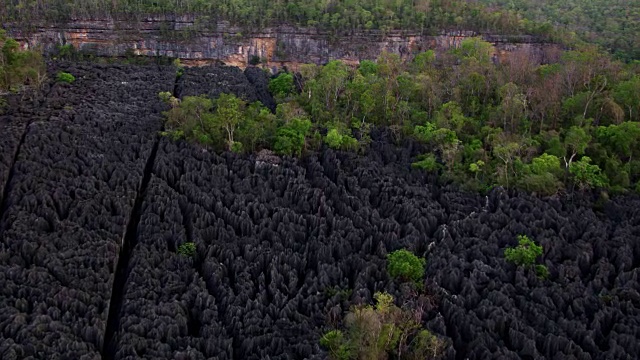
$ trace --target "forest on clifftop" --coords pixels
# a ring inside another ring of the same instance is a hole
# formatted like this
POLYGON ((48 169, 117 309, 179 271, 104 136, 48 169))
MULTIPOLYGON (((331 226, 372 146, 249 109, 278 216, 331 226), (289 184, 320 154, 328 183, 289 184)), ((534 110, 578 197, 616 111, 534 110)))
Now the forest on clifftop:
POLYGON ((284 24, 315 28, 335 32, 345 37, 350 31, 372 29, 386 31, 399 29, 417 31, 423 34, 437 34, 443 31, 460 30, 506 35, 534 35, 544 40, 572 44, 578 41, 596 43, 625 61, 638 59, 640 32, 640 5, 638 0, 609 1, 601 0, 542 1, 538 0, 410 0, 391 1, 369 0, 312 1, 306 0, 282 1, 257 1, 235 0, 216 1, 196 0, 142 0, 84 1, 79 3, 71 0, 4 0, 0 13, 0 21, 20 25, 28 28, 41 23, 63 23, 71 19, 83 18, 88 19, 110 17, 135 20, 151 15, 173 16, 198 14, 197 29, 215 28, 217 21, 227 21, 234 25, 246 27, 247 32, 258 31, 264 27, 284 24))

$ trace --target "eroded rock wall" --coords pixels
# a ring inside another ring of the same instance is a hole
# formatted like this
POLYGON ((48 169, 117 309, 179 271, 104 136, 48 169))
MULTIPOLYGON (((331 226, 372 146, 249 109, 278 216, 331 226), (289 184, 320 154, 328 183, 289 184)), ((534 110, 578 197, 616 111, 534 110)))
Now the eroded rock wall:
MULTIPOLYGON (((309 63, 323 64, 331 60, 338 59, 350 64, 355 64, 364 59, 375 59, 383 50, 396 53, 404 57, 430 49, 445 49, 458 46, 463 39, 479 35, 472 32, 443 33, 437 36, 422 35, 418 32, 394 31, 384 33, 376 30, 334 34, 310 28, 283 26, 254 31, 231 26, 227 23, 203 24, 191 17, 163 18, 157 17, 134 21, 122 21, 110 19, 75 20, 60 26, 40 26, 33 32, 9 31, 27 47, 41 46, 47 51, 53 50, 59 44, 72 44, 78 49, 104 56, 123 56, 128 51, 140 55, 178 57, 187 65, 203 65, 221 62, 231 66, 246 67, 253 57, 257 57, 270 68, 288 67, 295 70, 300 64, 309 63)), ((522 50, 539 57, 544 55, 545 51, 558 45, 545 43, 531 36, 510 37, 495 35, 481 35, 495 45, 495 61, 502 61, 512 52, 522 50)))

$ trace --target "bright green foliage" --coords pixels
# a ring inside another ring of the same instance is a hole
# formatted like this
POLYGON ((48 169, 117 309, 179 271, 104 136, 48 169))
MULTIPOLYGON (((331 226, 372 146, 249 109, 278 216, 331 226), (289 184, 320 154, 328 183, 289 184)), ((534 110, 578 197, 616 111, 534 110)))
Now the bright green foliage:
POLYGON ((297 118, 281 127, 277 130, 276 139, 274 146, 274 150, 280 154, 292 156, 296 155, 300 156, 305 146, 307 136, 308 136, 312 126, 311 120, 305 119, 299 119, 297 118))
POLYGON ((572 163, 568 171, 573 175, 573 180, 578 187, 582 190, 589 188, 602 188, 607 187, 608 183, 607 176, 603 175, 599 166, 591 164, 591 159, 584 155, 580 160, 572 163))
POLYGON ((477 179, 478 173, 480 173, 485 165, 485 162, 481 160, 479 160, 475 162, 470 164, 469 167, 469 171, 473 173, 477 179))
POLYGON ((517 247, 509 248, 505 249, 504 253, 507 261, 512 262, 519 266, 529 267, 533 266, 537 258, 542 255, 543 251, 542 246, 536 244, 530 239, 525 235, 518 235, 517 239, 519 244, 517 247))
POLYGON ((293 93, 294 87, 293 79, 293 75, 289 73, 280 73, 278 76, 270 80, 268 87, 270 92, 278 99, 283 99, 293 93))
POLYGON ((404 249, 400 249, 389 254, 387 258, 387 269, 390 275, 403 281, 411 281, 419 283, 424 276, 426 260, 418 257, 409 251, 404 249))
POLYGON ((341 131, 336 128, 330 128, 325 138, 325 141, 330 148, 337 149, 350 150, 354 151, 358 149, 358 141, 349 134, 341 131))
POLYGON ((423 154, 418 157, 419 160, 411 164, 413 168, 425 170, 431 172, 438 170, 442 166, 438 163, 434 154, 428 153, 430 154, 423 154))
POLYGON ((540 175, 541 174, 550 173, 554 174, 560 172, 560 159, 556 156, 545 153, 540 156, 533 159, 530 168, 532 173, 540 175))
POLYGON ((421 329, 421 325, 416 320, 416 314, 419 314, 420 309, 400 308, 394 304, 394 299, 391 294, 377 292, 374 296, 376 303, 375 307, 368 305, 354 306, 345 318, 346 331, 334 330, 325 333, 320 340, 320 344, 329 350, 330 359, 343 359, 382 360, 401 353, 403 359, 435 359, 442 355, 444 348, 442 341, 425 329, 421 329))
POLYGON ((75 77, 72 74, 64 72, 59 72, 56 77, 56 80, 59 82, 63 82, 71 84, 72 83, 75 81, 75 77))
POLYGON ((329 147, 333 148, 334 149, 339 149, 341 146, 343 137, 336 128, 331 128, 328 132, 325 138, 325 141, 329 147))
POLYGON ((609 125, 608 127, 600 126, 597 130, 597 136, 605 145, 609 147, 622 157, 631 157, 635 153, 639 152, 640 148, 640 123, 628 121, 617 125, 609 125))
POLYGON ((187 242, 180 245, 177 250, 178 254, 190 257, 194 256, 196 252, 196 248, 195 243, 191 242, 187 242))

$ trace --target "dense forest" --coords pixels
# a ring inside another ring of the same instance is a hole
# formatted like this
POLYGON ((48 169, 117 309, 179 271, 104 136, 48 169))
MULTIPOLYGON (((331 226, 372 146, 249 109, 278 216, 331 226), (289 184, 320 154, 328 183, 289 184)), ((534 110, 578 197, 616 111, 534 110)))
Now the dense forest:
POLYGON ((529 20, 540 23, 548 23, 554 26, 576 33, 585 41, 599 44, 620 58, 625 60, 640 59, 640 0, 620 0, 616 1, 602 0, 565 0, 561 1, 545 0, 481 0, 480 2, 496 8, 515 12, 522 15, 529 20))
POLYGON ((188 0, 175 1, 163 0, 142 0, 86 1, 79 3, 69 0, 4 0, 5 4, 0 10, 0 21, 17 23, 27 26, 33 26, 39 21, 64 22, 72 18, 89 18, 109 16, 125 19, 137 19, 151 14, 171 17, 182 14, 198 14, 198 26, 204 28, 211 26, 215 27, 216 21, 224 20, 254 31, 266 26, 285 24, 314 27, 318 29, 346 32, 358 29, 374 29, 383 30, 402 29, 419 31, 425 34, 436 34, 446 30, 470 30, 503 34, 533 34, 549 38, 554 36, 553 28, 547 24, 537 24, 523 19, 515 11, 490 10, 479 4, 462 0, 381 1, 377 0, 317 1, 304 0, 288 1, 260 1, 228 0, 222 1, 188 0))
POLYGON ((256 1, 234 0, 217 1, 197 0, 140 0, 84 1, 80 3, 69 0, 3 0, 3 5, 0 9, 0 21, 18 23, 26 27, 35 26, 39 21, 64 22, 74 18, 92 18, 110 16, 117 18, 134 20, 151 14, 171 17, 183 14, 198 14, 197 26, 203 29, 214 26, 217 21, 223 20, 246 28, 248 32, 268 26, 286 24, 312 27, 346 34, 350 31, 362 29, 376 29, 385 31, 396 29, 419 31, 424 34, 435 34, 448 30, 465 30, 506 35, 523 34, 537 35, 543 39, 572 44, 578 39, 600 45, 621 59, 628 61, 639 58, 640 20, 640 4, 638 0, 609 1, 599 0, 594 1, 582 0, 561 1, 537 0, 452 0, 408 0, 392 1, 370 0, 312 1, 306 0, 284 1, 256 1))
POLYGON ((250 153, 267 147, 283 155, 300 155, 305 152, 317 150, 324 144, 335 149, 366 152, 372 127, 389 127, 399 143, 410 137, 424 144, 424 155, 415 161, 413 166, 432 172, 441 172, 443 176, 475 190, 485 190, 494 186, 515 187, 545 195, 554 194, 568 190, 609 189, 613 191, 640 190, 640 76, 636 65, 624 65, 592 47, 548 54, 550 62, 545 64, 523 52, 512 54, 506 63, 495 64, 491 57, 492 45, 478 38, 464 40, 460 48, 436 54, 433 50, 418 54, 411 61, 402 61, 396 54, 384 53, 375 61, 363 61, 356 70, 336 60, 322 66, 304 65, 299 74, 282 73, 270 80, 269 89, 279 103, 274 113, 259 103, 249 103, 231 94, 188 96, 180 101, 167 92, 160 96, 173 107, 168 113, 168 135, 177 138, 184 137, 215 149, 250 153))

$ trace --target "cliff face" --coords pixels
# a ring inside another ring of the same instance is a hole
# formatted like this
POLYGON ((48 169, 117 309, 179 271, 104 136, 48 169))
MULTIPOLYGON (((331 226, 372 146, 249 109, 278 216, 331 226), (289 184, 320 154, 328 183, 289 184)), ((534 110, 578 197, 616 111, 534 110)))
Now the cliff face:
MULTIPOLYGON (((60 44, 72 44, 81 51, 86 51, 102 56, 122 56, 131 51, 138 55, 178 57, 187 65, 201 65, 219 62, 244 69, 255 56, 271 68, 287 67, 294 70, 301 64, 308 63, 322 64, 335 59, 354 64, 365 59, 374 59, 383 51, 395 52, 403 57, 430 49, 445 49, 458 46, 464 38, 477 35, 470 32, 444 33, 438 36, 429 36, 403 31, 394 31, 384 34, 379 31, 361 31, 348 34, 335 35, 309 28, 281 26, 250 33, 222 22, 206 30, 192 17, 168 18, 153 17, 138 21, 119 21, 111 19, 74 20, 63 26, 41 26, 34 32, 28 34, 15 31, 9 31, 27 47, 42 46, 45 51, 50 51, 60 44)), ((513 51, 524 51, 531 56, 544 57, 549 49, 558 45, 538 42, 534 37, 505 37, 485 34, 484 39, 494 44, 496 61, 502 61, 513 51)))

